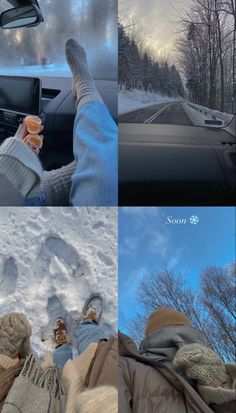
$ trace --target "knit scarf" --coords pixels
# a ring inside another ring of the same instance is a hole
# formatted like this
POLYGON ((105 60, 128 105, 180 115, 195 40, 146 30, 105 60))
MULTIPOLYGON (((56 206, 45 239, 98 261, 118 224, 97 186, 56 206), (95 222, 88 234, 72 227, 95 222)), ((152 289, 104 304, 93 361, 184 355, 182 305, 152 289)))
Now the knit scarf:
POLYGON ((18 363, 18 364, 5 369, 0 367, 0 412, 1 412, 6 398, 16 378, 20 373, 23 367, 23 363, 18 363))
POLYGON ((14 413, 18 412, 25 413, 64 413, 65 409, 66 397, 61 382, 61 370, 57 367, 51 366, 44 370, 37 366, 36 358, 32 355, 27 358, 27 359, 19 377, 15 381, 9 393, 5 402, 1 413, 14 413))
POLYGON ((183 346, 187 344, 196 343, 206 345, 206 339, 203 333, 196 329, 192 327, 186 326, 173 326, 169 327, 166 327, 148 336, 141 342, 140 347, 140 354, 146 354, 165 363, 168 367, 173 369, 172 361, 177 351, 183 346))

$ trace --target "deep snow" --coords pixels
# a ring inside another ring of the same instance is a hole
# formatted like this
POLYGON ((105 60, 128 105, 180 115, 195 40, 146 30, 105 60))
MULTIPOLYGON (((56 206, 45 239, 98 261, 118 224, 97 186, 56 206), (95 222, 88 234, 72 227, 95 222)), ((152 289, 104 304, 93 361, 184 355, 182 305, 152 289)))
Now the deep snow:
POLYGON ((139 109, 150 106, 154 104, 169 102, 173 102, 181 99, 176 98, 172 98, 167 96, 163 96, 159 94, 150 92, 145 92, 144 90, 140 90, 134 89, 130 91, 124 89, 118 93, 118 105, 119 109, 118 110, 120 115, 139 109))
POLYGON ((111 325, 113 332, 117 327, 117 208, 0 208, 0 315, 15 311, 25 313, 33 328, 32 343, 33 350, 42 356, 49 350, 54 348, 52 332, 53 320, 58 316, 64 316, 68 323, 70 336, 73 342, 75 327, 80 319, 84 304, 91 294, 100 293, 104 300, 104 309, 102 321, 111 325), (47 340, 42 343, 41 337, 47 340))

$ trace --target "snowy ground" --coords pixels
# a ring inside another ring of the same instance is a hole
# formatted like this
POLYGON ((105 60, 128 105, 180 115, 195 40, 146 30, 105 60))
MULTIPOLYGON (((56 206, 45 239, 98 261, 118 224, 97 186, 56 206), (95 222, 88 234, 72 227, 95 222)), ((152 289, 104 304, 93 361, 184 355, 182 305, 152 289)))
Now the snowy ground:
POLYGON ((177 101, 180 99, 176 98, 171 98, 167 96, 163 96, 159 94, 150 92, 146 92, 142 90, 137 90, 135 89, 131 91, 125 90, 119 91, 118 96, 119 115, 121 115, 145 107, 147 107, 154 104, 177 101))
MULTIPOLYGON (((8 64, 3 65, 0 58, 0 75, 18 76, 41 77, 72 77, 70 69, 64 57, 52 63, 47 64, 45 68, 42 67, 42 65, 24 65, 12 66, 8 64)), ((95 79, 110 80, 117 80, 117 53, 116 48, 112 47, 107 48, 99 47, 95 50, 90 48, 87 53, 89 67, 92 74, 95 79)))
MULTIPOLYGON (((196 126, 206 126, 205 121, 206 120, 219 120, 223 121, 222 126, 225 126, 229 124, 232 119, 233 115, 224 113, 218 111, 212 110, 202 106, 194 104, 190 102, 186 102, 181 105, 190 119, 196 126)), ((216 125, 217 128, 220 125, 216 125)))
MULTIPOLYGON (((72 77, 72 75, 68 65, 63 63, 63 64, 60 63, 56 64, 48 64, 45 69, 40 65, 24 66, 14 67, 0 66, 0 75, 15 76, 41 77, 72 77)), ((116 80, 115 70, 114 69, 114 65, 104 71, 101 67, 97 66, 94 64, 91 68, 91 72, 94 78, 98 80, 116 80)))
POLYGON ((58 63, 60 64, 50 64, 46 66, 47 67, 43 69, 41 65, 30 66, 8 67, 9 66, 4 67, 4 66, 0 67, 0 75, 17 76, 33 76, 37 77, 44 76, 54 76, 67 77, 71 77, 71 73, 69 68, 67 64, 62 64, 58 63))
POLYGON ((34 351, 41 355, 53 349, 52 330, 53 320, 59 315, 66 317, 69 328, 69 334, 73 341, 73 333, 77 324, 80 319, 84 304, 91 294, 100 293, 104 300, 104 309, 102 322, 109 323, 114 331, 117 327, 117 213, 116 208, 0 208, 0 315, 15 311, 25 313, 33 328, 32 345, 34 351), (47 339, 44 343, 40 340, 42 336, 47 339))

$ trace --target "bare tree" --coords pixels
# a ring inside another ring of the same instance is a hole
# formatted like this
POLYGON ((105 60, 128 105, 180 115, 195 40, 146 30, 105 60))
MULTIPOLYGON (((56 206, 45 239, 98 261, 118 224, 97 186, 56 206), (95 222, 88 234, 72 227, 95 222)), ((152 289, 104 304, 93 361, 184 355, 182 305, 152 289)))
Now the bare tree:
POLYGON ((235 18, 235 6, 231 0, 226 1, 220 0, 196 0, 190 4, 189 9, 181 20, 181 34, 177 43, 177 46, 180 53, 180 64, 186 76, 190 100, 211 108, 234 113, 235 97, 236 92, 235 85, 235 58, 236 54, 235 37, 236 25, 235 18))
POLYGON ((218 352, 223 353, 225 358, 228 359, 235 357, 236 331, 235 333, 236 319, 236 311, 235 313, 236 300, 235 266, 233 265, 227 268, 211 267, 207 268, 202 272, 201 279, 201 292, 200 299, 204 308, 208 315, 206 327, 210 332, 218 352))
MULTIPOLYGON (((221 37, 220 19, 222 15, 230 18, 231 21, 233 21, 232 27, 228 30, 227 37, 230 36, 230 40, 225 43, 230 46, 230 42, 232 45, 232 113, 235 113, 236 109, 235 105, 236 103, 236 4, 235 0, 214 0, 213 8, 210 3, 207 5, 208 11, 217 13, 217 18, 218 22, 217 22, 219 34, 221 37)), ((197 0, 202 7, 206 7, 204 0, 197 0)), ((221 47, 220 52, 222 56, 222 49, 221 47)), ((231 49, 229 46, 229 50, 231 51, 231 49)), ((219 38, 220 42, 222 40, 219 38)), ((222 61, 221 66, 222 68, 222 61)))
POLYGON ((127 330, 130 337, 135 341, 138 346, 140 342, 144 335, 146 321, 147 317, 145 315, 138 313, 135 318, 136 319, 131 320, 127 325, 127 330))
POLYGON ((235 321, 235 266, 233 264, 225 269, 214 267, 210 267, 203 270, 200 280, 199 290, 196 291, 188 285, 186 278, 181 274, 164 268, 147 276, 140 284, 138 299, 143 308, 143 315, 138 314, 136 318, 129 323, 128 330, 130 334, 138 344, 144 335, 144 330, 146 321, 149 314, 162 306, 168 306, 187 315, 192 321, 194 327, 202 331, 205 335, 209 345, 212 349, 220 354, 223 359, 227 361, 235 359, 235 349, 236 339, 234 331, 235 321))

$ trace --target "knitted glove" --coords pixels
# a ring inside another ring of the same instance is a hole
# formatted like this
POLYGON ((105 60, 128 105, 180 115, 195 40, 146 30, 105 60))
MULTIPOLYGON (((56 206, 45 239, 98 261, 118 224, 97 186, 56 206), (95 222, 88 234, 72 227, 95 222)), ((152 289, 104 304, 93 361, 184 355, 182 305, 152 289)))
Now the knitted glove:
POLYGON ((230 388, 231 381, 229 375, 227 374, 225 365, 218 355, 210 349, 202 345, 198 344, 190 344, 184 346, 177 352, 173 361, 175 367, 184 373, 189 379, 193 379, 197 380, 198 385, 202 385, 212 387, 214 388, 219 387, 226 387, 230 388))
POLYGON ((0 318, 0 353, 12 358, 13 359, 18 356, 24 359, 31 352, 30 345, 30 337, 32 333, 32 329, 24 315, 19 313, 10 313, 0 318))

